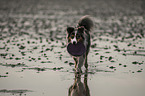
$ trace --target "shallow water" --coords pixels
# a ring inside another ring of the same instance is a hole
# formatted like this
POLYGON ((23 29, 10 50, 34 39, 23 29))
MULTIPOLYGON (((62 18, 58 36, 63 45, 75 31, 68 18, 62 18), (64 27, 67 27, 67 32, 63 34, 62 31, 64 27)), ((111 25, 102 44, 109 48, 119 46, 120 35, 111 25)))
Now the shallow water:
MULTIPOLYGON (((101 8, 100 4, 104 4, 105 0, 98 1, 98 3, 90 3, 93 5, 88 9, 86 5, 88 1, 84 2, 81 6, 80 11, 75 9, 77 2, 72 2, 71 7, 62 5, 70 3, 64 0, 64 4, 57 2, 53 2, 39 1, 34 3, 32 0, 33 5, 29 4, 31 2, 18 2, 18 5, 24 5, 18 9, 15 9, 20 6, 13 6, 17 1, 9 2, 2 1, 1 5, 7 3, 9 4, 0 7, 0 13, 4 13, 0 15, 0 84, 0 96, 68 96, 69 92, 69 88, 77 81, 79 81, 80 87, 83 88, 81 84, 86 84, 88 89, 87 91, 89 96, 144 96, 145 92, 145 70, 145 28, 145 21, 143 15, 134 15, 138 12, 142 12, 141 10, 139 11, 138 5, 142 3, 138 2, 136 4, 136 9, 135 13, 132 9, 132 6, 126 10, 120 8, 116 6, 116 10, 118 10, 125 15, 110 16, 108 12, 112 12, 114 5, 116 2, 112 0, 112 3, 105 4, 104 8, 113 3, 112 9, 103 9, 105 13, 100 13, 100 9, 94 10, 90 9, 93 8, 96 8, 95 4, 97 4, 99 9, 101 8), (94 29, 91 33, 91 47, 88 59, 89 67, 87 72, 83 66, 83 72, 80 78, 75 78, 74 64, 73 60, 66 50, 66 39, 65 41, 66 34, 65 30, 67 26, 75 26, 79 18, 85 14, 92 15, 95 25, 94 29), (95 12, 99 12, 99 16, 95 16, 95 12), (103 18, 101 14, 102 14, 107 14, 103 18), (133 15, 127 15, 128 12, 133 15), (26 3, 28 7, 24 6, 26 3), (93 11, 91 12, 89 10, 93 11)), ((120 14, 115 11, 114 14, 120 14)), ((124 5, 125 1, 120 4, 124 5)))

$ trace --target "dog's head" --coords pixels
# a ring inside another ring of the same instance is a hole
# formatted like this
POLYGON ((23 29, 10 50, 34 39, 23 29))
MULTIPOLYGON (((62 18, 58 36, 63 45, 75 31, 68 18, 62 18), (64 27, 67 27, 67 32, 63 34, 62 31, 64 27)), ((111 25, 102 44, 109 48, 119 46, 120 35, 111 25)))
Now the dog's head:
POLYGON ((83 42, 84 40, 84 36, 85 28, 83 26, 81 27, 76 28, 72 27, 68 27, 67 30, 67 35, 68 43, 77 44, 79 42, 83 42))

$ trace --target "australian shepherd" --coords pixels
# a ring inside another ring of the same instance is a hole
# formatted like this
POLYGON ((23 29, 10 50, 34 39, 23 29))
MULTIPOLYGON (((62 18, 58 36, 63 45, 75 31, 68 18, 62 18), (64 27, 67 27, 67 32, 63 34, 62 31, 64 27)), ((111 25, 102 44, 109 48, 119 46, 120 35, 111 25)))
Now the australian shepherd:
POLYGON ((89 17, 91 16, 85 15, 87 16, 83 16, 82 19, 81 17, 76 27, 67 27, 67 43, 77 44, 79 42, 83 43, 85 47, 86 50, 84 54, 80 56, 72 56, 75 62, 75 66, 76 70, 77 73, 81 73, 82 72, 81 67, 84 65, 87 70, 88 67, 87 58, 89 51, 91 43, 90 38, 90 32, 93 27, 93 22, 91 18, 89 17))

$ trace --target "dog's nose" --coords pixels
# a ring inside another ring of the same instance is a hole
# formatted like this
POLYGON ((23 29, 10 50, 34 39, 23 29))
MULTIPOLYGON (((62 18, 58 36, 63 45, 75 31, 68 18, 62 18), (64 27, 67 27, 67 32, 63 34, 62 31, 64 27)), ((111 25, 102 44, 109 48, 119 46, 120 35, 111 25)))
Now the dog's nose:
POLYGON ((76 43, 74 40, 73 44, 75 45, 76 43))

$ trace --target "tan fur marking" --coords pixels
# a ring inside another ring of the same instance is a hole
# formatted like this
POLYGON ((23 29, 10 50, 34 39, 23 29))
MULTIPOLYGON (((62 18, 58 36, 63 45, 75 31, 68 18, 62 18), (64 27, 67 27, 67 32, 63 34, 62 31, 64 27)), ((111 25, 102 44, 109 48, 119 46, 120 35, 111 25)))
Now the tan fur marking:
POLYGON ((81 36, 78 40, 77 38, 77 42, 79 42, 83 40, 81 36))

